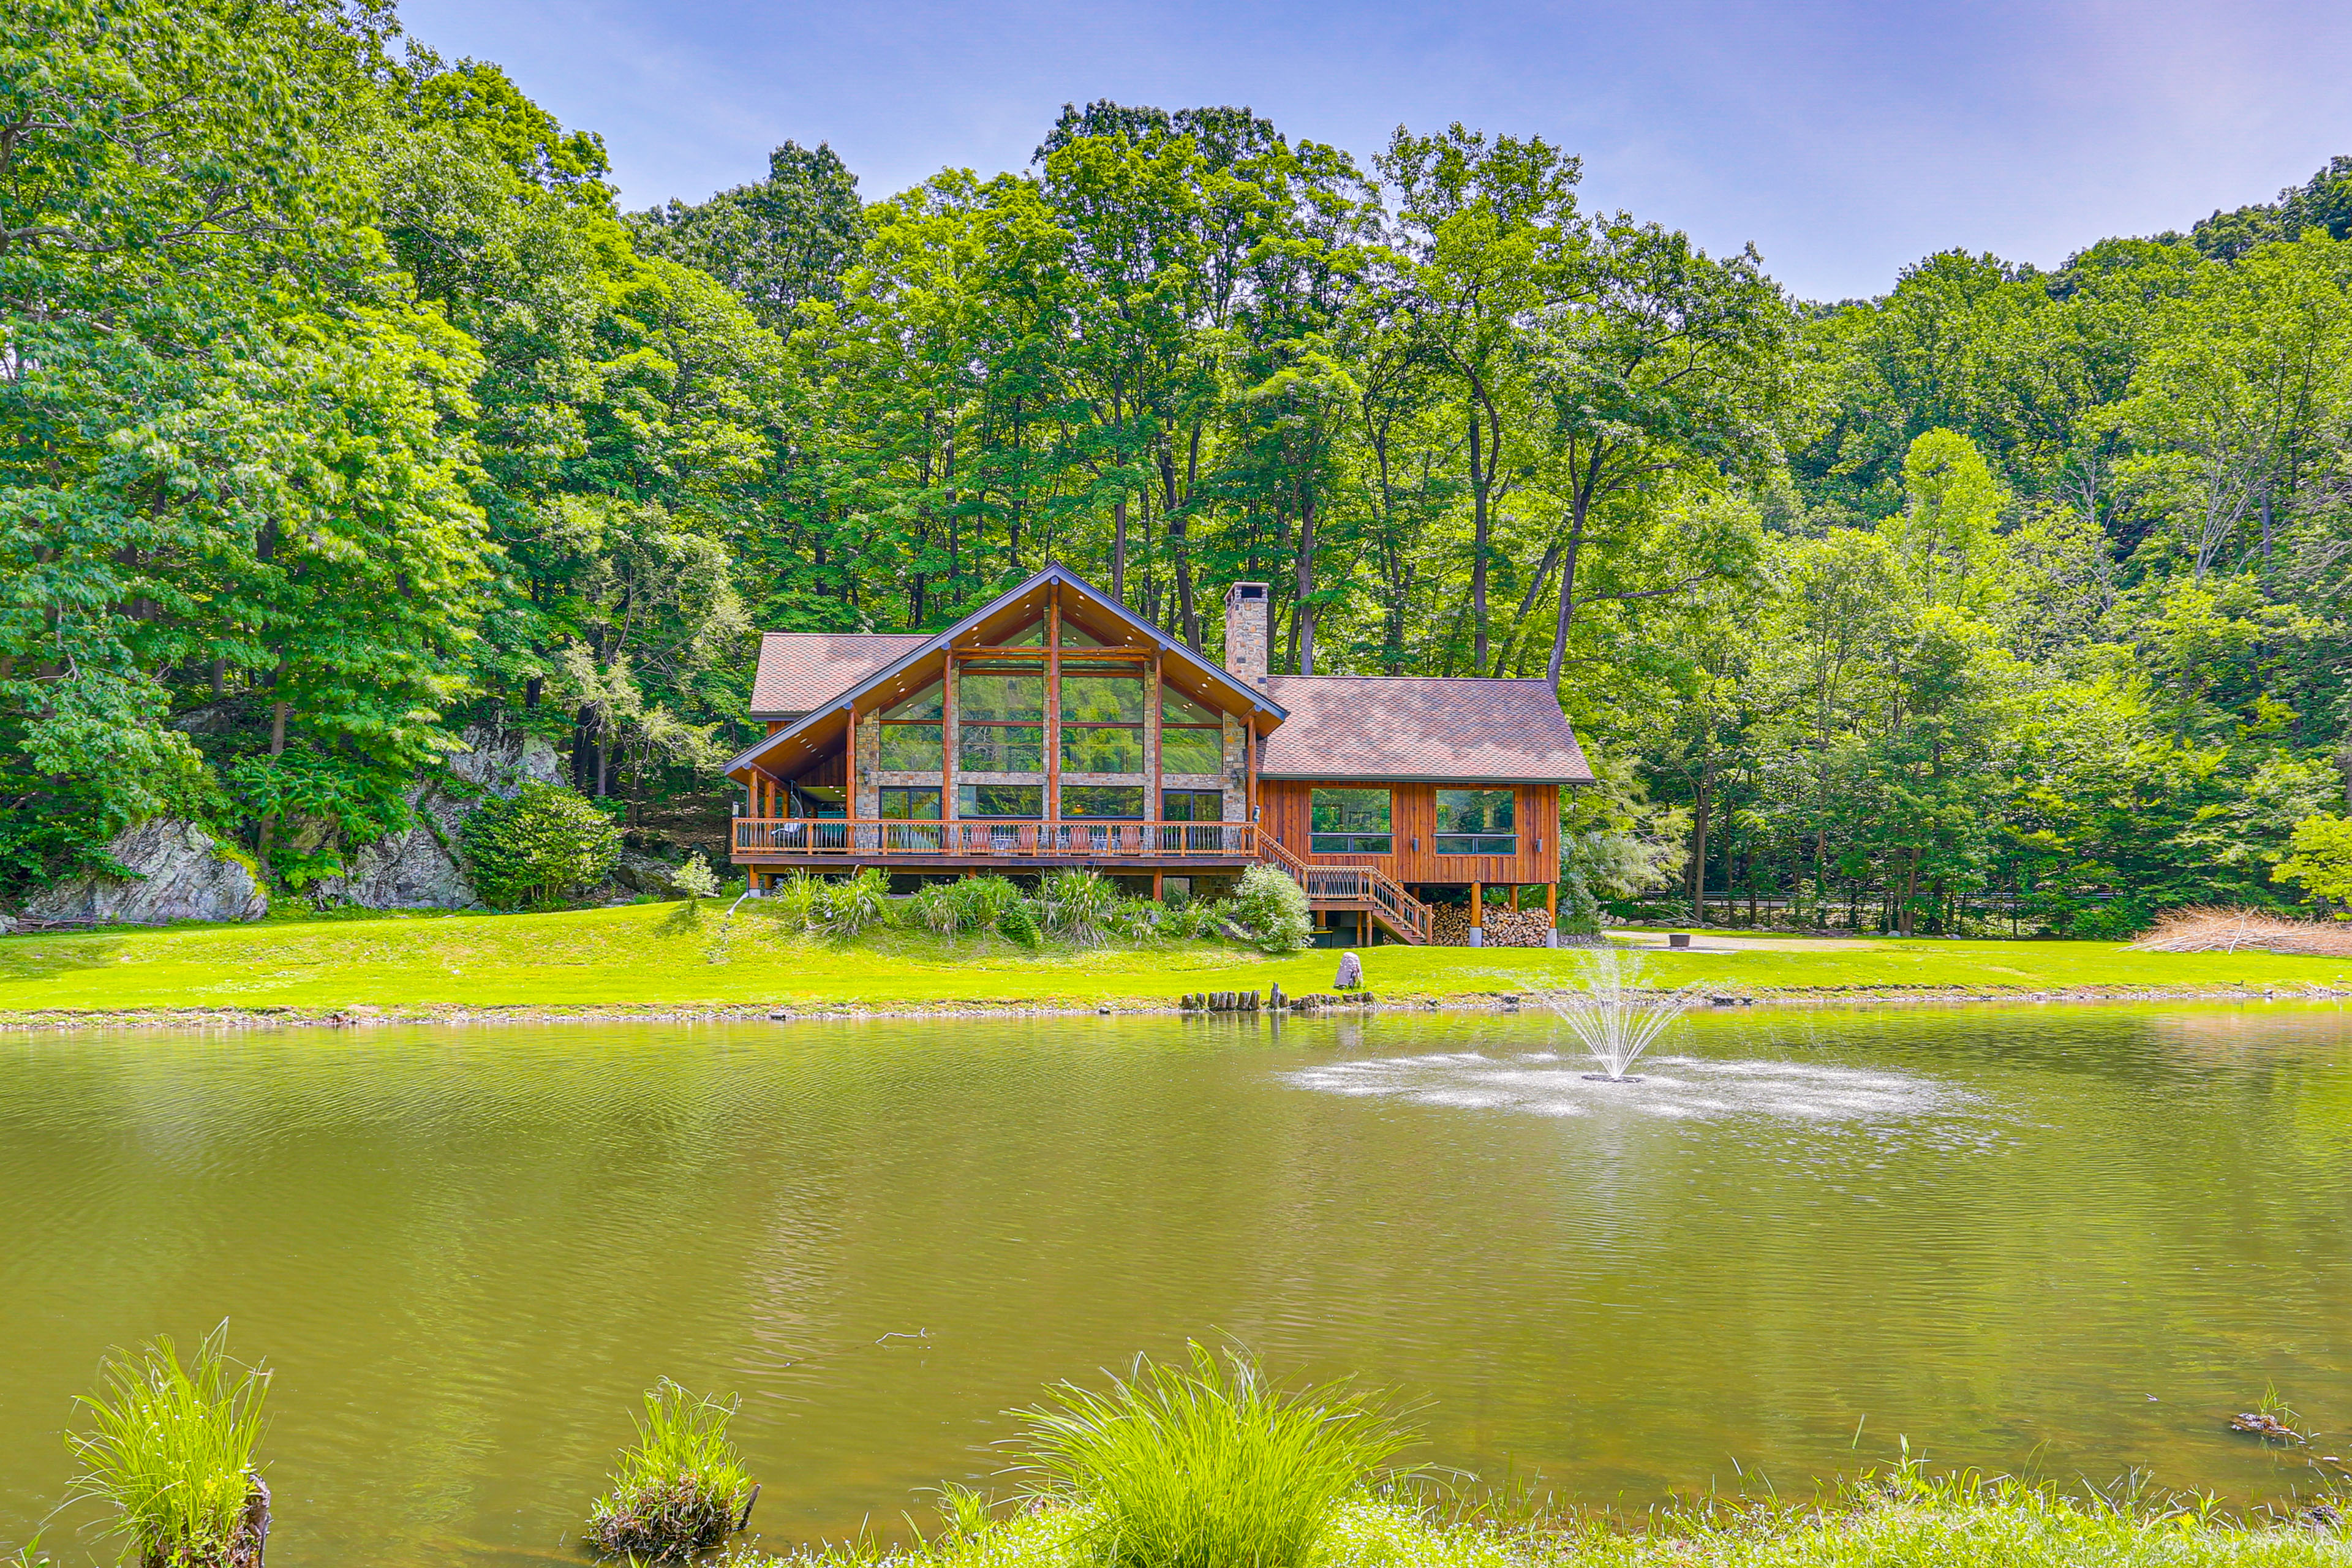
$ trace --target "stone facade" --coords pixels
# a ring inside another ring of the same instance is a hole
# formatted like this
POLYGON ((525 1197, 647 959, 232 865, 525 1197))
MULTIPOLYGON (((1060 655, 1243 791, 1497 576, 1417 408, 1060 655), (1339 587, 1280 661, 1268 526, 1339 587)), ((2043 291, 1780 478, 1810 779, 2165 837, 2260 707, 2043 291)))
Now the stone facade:
POLYGON ((870 821, 879 817, 881 721, 878 710, 856 716, 849 784, 854 803, 850 815, 859 820, 870 821))
POLYGON ((1236 582, 1229 586, 1224 604, 1224 634, 1223 668, 1236 679, 1262 692, 1267 680, 1270 640, 1270 597, 1267 584, 1236 582))

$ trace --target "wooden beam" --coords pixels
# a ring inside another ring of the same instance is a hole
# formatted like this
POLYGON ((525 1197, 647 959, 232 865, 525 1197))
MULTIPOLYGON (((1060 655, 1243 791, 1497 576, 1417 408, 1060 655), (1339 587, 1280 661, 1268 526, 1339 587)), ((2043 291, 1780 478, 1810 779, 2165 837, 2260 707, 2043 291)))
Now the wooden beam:
POLYGON ((1060 723, 1058 697, 1060 663, 1058 584, 1047 584, 1045 613, 1048 657, 1045 670, 1045 714, 1041 732, 1045 745, 1045 787, 1042 816, 1044 822, 1060 821, 1062 815, 1059 795, 1059 752, 1060 723))
POLYGON ((1470 885, 1470 925, 1474 928, 1483 927, 1482 885, 1475 880, 1470 885))
MULTIPOLYGON (((954 775, 958 741, 956 727, 956 669, 954 650, 950 647, 946 653, 942 669, 942 737, 940 819, 943 824, 955 820, 955 791, 954 775)), ((943 825, 941 831, 943 842, 953 837, 943 825)))

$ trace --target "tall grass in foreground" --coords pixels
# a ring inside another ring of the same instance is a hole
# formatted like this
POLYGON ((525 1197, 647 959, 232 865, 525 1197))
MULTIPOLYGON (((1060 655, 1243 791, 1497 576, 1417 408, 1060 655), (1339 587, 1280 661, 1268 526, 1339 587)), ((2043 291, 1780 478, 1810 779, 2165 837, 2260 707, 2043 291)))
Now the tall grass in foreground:
POLYGON ((125 1537, 142 1568, 223 1568, 252 1563, 259 1556, 258 1531, 247 1529, 248 1507, 260 1485, 252 1459, 264 1426, 262 1409, 269 1374, 250 1367, 235 1375, 225 1353, 226 1322, 205 1336, 184 1365, 170 1339, 160 1337, 135 1353, 110 1355, 101 1367, 100 1394, 79 1399, 94 1429, 68 1435, 68 1443, 80 1465, 68 1496, 102 1502, 115 1510, 114 1531, 125 1537))
POLYGON ((635 1445, 623 1449, 608 1491, 592 1506, 587 1540, 608 1556, 666 1562, 683 1561, 717 1548, 742 1524, 755 1492, 739 1450, 725 1432, 739 1405, 693 1394, 666 1378, 646 1394, 635 1445))
POLYGON ((1050 1393, 1048 1404, 1025 1414, 1029 1456, 1022 1469, 1045 1484, 1041 1497, 1076 1505, 1089 1560, 1119 1568, 1307 1568, 1326 1559, 1325 1534, 1336 1503, 1369 1481, 1407 1440, 1402 1428, 1368 1398, 1335 1384, 1291 1394, 1272 1386, 1251 1360, 1193 1346, 1189 1366, 1140 1362, 1105 1394, 1062 1384, 1050 1393))
MULTIPOLYGON (((1353 1568, 2352 1568, 2352 1545, 2315 1507, 2298 1518, 2283 1510, 2252 1523, 2221 1519, 2205 1500, 2127 1492, 2085 1503, 2040 1486, 1970 1473, 1933 1477, 1908 1464, 1827 1491, 1810 1501, 1729 1501, 1624 1517, 1609 1511, 1541 1507, 1487 1509, 1475 1497, 1444 1510, 1398 1496, 1347 1495, 1328 1508, 1320 1548, 1329 1562, 1353 1568)), ((788 1558, 730 1557, 728 1568, 1074 1568, 1100 1561, 1090 1542, 1087 1510, 1079 1506, 1025 1514, 950 1531, 908 1552, 867 1542, 803 1552, 788 1558)))

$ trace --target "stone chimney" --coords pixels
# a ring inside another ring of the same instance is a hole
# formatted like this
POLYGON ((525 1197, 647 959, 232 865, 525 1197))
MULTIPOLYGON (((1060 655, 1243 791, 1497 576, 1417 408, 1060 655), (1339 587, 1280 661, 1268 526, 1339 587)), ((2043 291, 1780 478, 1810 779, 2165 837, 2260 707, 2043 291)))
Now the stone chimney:
POLYGON ((1228 672, 1254 688, 1264 689, 1268 673, 1270 602, 1267 584, 1236 582, 1229 586, 1224 604, 1224 634, 1223 666, 1228 672))

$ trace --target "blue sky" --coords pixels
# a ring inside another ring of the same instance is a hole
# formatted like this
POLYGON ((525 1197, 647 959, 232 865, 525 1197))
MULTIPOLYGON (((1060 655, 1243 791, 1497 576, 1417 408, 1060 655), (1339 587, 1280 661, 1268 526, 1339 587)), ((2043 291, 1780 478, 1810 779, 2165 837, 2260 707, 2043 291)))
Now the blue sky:
POLYGON ((1296 137, 1335 142, 1368 160, 1399 122, 1427 130, 1451 121, 1555 140, 1585 159, 1585 202, 1683 226, 1712 250, 1757 242, 1772 273, 1807 299, 1880 293, 1906 261, 1953 245, 2049 265, 2104 235, 2153 232, 2275 193, 2352 146, 2352 5, 2053 0, 2052 4, 1646 4, 1170 3, 1166 0, 819 5, 758 0, 404 0, 407 29, 446 56, 494 59, 566 124, 604 133, 628 205, 700 196, 763 174, 767 150, 782 140, 829 141, 877 197, 950 164, 992 171, 1021 165, 1064 100, 1248 104, 1296 137))

